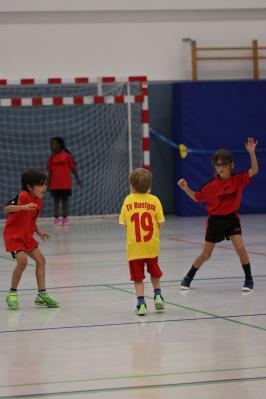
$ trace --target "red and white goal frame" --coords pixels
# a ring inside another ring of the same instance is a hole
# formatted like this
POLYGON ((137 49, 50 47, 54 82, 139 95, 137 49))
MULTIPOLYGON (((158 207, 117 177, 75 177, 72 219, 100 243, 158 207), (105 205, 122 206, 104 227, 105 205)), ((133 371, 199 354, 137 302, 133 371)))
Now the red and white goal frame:
MULTIPOLYGON (((148 93, 148 81, 146 76, 130 76, 126 78, 119 78, 107 76, 105 77, 92 78, 86 77, 78 77, 70 79, 54 77, 55 78, 40 79, 24 78, 17 80, 0 79, 0 87, 15 86, 26 86, 49 85, 72 84, 77 85, 94 83, 97 84, 97 95, 91 96, 86 96, 42 97, 28 97, 6 98, 0 98, 0 107, 26 107, 30 106, 34 107, 43 106, 85 105, 98 104, 128 104, 129 118, 130 116, 130 105, 136 103, 142 104, 141 112, 142 134, 143 164, 143 168, 150 169, 150 147, 149 124, 148 93), (128 87, 128 95, 122 95, 110 96, 102 94, 102 85, 111 83, 127 83, 128 87), (140 93, 137 95, 130 95, 130 83, 140 83, 140 93)), ((129 161, 129 169, 132 170, 132 158, 129 161)), ((129 131, 129 147, 131 144, 131 131, 129 131)))

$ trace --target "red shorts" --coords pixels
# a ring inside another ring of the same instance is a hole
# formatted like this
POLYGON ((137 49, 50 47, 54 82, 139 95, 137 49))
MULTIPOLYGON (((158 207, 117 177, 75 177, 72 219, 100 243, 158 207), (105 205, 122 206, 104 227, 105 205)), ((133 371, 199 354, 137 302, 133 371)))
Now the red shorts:
POLYGON ((145 277, 144 268, 146 263, 147 267, 147 270, 150 275, 154 277, 160 278, 163 274, 158 264, 158 257, 153 258, 142 259, 130 260, 129 263, 129 267, 130 271, 131 281, 142 281, 145 277))

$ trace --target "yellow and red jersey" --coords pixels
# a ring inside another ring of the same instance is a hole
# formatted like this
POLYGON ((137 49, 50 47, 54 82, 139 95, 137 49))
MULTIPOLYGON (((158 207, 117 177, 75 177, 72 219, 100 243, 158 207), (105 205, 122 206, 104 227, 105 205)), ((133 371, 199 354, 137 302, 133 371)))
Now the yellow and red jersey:
POLYGON ((128 260, 153 258, 158 257, 160 250, 160 239, 158 222, 159 223, 165 222, 162 206, 159 199, 154 195, 147 193, 132 193, 126 197, 122 207, 119 219, 119 223, 126 226, 127 234, 127 238, 126 249, 128 260))

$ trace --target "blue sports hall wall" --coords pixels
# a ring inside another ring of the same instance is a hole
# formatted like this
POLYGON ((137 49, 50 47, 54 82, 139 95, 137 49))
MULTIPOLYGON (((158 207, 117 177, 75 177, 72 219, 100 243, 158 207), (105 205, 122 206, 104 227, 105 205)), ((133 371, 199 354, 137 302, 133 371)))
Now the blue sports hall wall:
MULTIPOLYGON (((175 142, 185 144, 189 149, 204 150, 201 154, 192 152, 184 159, 176 156, 176 179, 183 178, 187 179, 190 187, 195 191, 199 190, 214 174, 211 162, 212 155, 218 148, 226 148, 234 152, 235 172, 248 170, 250 166, 249 154, 245 150, 245 142, 248 137, 253 137, 259 141, 257 154, 260 170, 258 174, 254 176, 250 185, 246 187, 243 193, 242 202, 240 213, 266 213, 266 81, 210 81, 208 82, 190 82, 173 84, 173 132, 175 142)), ((192 202, 182 190, 176 187, 176 214, 186 216, 206 215, 205 205, 192 202)))

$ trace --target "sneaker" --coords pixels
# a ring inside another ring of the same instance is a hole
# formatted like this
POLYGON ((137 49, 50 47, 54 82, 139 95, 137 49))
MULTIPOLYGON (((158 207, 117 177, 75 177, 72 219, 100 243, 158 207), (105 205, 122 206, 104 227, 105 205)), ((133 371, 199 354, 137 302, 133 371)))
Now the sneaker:
POLYGON ((147 311, 147 307, 146 304, 138 304, 136 310, 136 314, 140 316, 142 316, 146 315, 147 311))
POLYGON ((60 219, 58 218, 54 218, 54 220, 53 224, 57 226, 63 225, 62 224, 62 223, 60 219))
POLYGON ((52 296, 50 296, 47 292, 41 295, 37 295, 36 299, 35 299, 34 303, 39 306, 44 306, 49 307, 56 308, 60 307, 59 301, 58 303, 52 296))
POLYGON ((254 284, 253 279, 245 279, 244 284, 242 288, 242 291, 251 291, 253 290, 254 284))
POLYGON ((68 218, 66 217, 64 218, 63 219, 62 224, 65 226, 69 226, 70 223, 68 218))
POLYGON ((192 280, 189 277, 185 276, 182 281, 180 285, 180 289, 182 290, 186 290, 190 289, 190 285, 192 280))
POLYGON ((9 308, 13 310, 17 310, 19 307, 19 305, 18 296, 16 292, 12 292, 10 291, 7 296, 6 298, 6 302, 9 308))
POLYGON ((160 295, 155 295, 154 298, 155 309, 158 310, 163 310, 165 309, 165 305, 163 297, 160 295))

